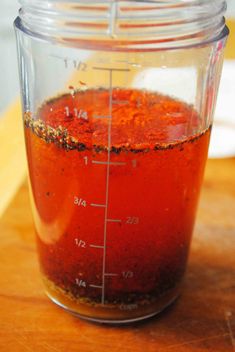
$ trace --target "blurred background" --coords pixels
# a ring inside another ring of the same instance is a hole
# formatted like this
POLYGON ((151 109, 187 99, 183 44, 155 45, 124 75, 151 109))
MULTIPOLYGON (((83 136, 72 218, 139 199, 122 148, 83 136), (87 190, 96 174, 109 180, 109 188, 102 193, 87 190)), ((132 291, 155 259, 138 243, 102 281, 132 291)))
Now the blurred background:
POLYGON ((17 0, 1 0, 0 25, 0 66, 5 68, 1 70, 0 101, 0 115, 15 98, 19 93, 19 88, 17 66, 16 49, 13 26, 13 22, 19 8, 19 4, 17 0))

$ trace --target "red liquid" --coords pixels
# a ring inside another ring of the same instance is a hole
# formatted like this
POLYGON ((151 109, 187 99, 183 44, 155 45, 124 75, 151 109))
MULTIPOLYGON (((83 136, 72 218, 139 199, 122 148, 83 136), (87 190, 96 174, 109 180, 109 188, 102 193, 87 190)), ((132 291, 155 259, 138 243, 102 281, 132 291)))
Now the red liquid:
POLYGON ((29 113, 25 113, 26 139, 40 262, 49 294, 71 309, 85 315, 110 318, 135 317, 153 312, 161 308, 158 304, 164 296, 168 297, 164 304, 173 299, 184 273, 208 148, 210 129, 200 133, 201 121, 198 115, 190 106, 168 97, 142 91, 114 89, 112 97, 112 121, 108 117, 110 113, 110 105, 109 92, 104 90, 90 90, 72 95, 65 95, 45 103, 37 113, 37 120, 32 120, 29 113), (82 310, 81 304, 88 306, 82 310))

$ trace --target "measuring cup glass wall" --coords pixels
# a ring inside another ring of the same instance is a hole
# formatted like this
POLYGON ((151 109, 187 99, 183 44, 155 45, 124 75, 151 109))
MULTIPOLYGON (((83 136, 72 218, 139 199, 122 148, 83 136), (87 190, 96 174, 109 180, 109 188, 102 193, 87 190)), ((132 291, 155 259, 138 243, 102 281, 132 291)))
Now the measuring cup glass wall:
POLYGON ((184 4, 155 2, 113 2, 65 3, 57 1, 37 4, 24 0, 19 16, 15 21, 22 92, 24 128, 29 170, 31 199, 40 265, 46 292, 53 301, 84 318, 106 322, 122 322, 138 320, 156 314, 175 300, 179 293, 186 265, 207 154, 211 128, 222 63, 224 46, 228 32, 222 17, 225 8, 224 1, 208 1, 204 6, 185 1, 184 4))

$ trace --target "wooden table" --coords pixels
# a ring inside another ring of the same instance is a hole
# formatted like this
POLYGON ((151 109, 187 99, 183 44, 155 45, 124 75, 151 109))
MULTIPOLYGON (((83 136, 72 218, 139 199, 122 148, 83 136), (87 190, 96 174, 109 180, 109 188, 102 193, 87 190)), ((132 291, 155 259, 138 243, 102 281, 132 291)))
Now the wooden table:
MULTIPOLYGON (((4 195, 6 199, 14 198, 0 220, 0 351, 19 352, 31 351, 42 352, 94 352, 138 351, 171 352, 231 352, 235 352, 235 158, 225 160, 212 160, 208 162, 199 210, 198 218, 182 296, 172 307, 159 316, 145 322, 121 327, 106 326, 89 323, 73 317, 49 301, 44 294, 37 263, 33 231, 33 226, 26 182, 19 189, 24 173, 24 168, 18 163, 19 172, 14 174, 14 187, 6 186, 3 182, 7 180, 7 172, 0 180, 0 188, 4 185, 4 195)), ((9 119, 4 119, 7 130, 15 119, 14 114, 20 109, 17 103, 12 109, 9 119)), ((6 156, 0 155, 0 165, 5 165, 3 161, 6 156)), ((13 161, 8 162, 12 174, 13 161)), ((231 57, 231 43, 227 57, 231 57)))

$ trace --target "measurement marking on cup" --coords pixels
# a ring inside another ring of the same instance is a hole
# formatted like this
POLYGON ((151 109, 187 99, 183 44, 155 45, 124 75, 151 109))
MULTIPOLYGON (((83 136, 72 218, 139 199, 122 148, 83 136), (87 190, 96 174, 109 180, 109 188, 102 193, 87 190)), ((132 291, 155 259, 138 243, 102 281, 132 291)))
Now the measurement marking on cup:
POLYGON ((109 222, 120 223, 123 221, 120 219, 107 219, 106 221, 109 222))
POLYGON ((123 165, 126 165, 126 162, 116 162, 104 161, 100 161, 92 160, 93 165, 94 164, 105 165, 109 165, 107 164, 112 165, 121 165, 119 166, 123 165))
POLYGON ((91 284, 88 286, 95 288, 97 288, 102 289, 103 287, 103 285, 97 285, 91 284))
POLYGON ((74 204, 80 207, 80 206, 82 207, 86 207, 87 205, 87 204, 86 200, 83 199, 76 196, 74 196, 74 204))
POLYGON ((122 273, 122 277, 125 279, 133 278, 134 274, 134 272, 132 271, 123 271, 122 273))
MULTIPOLYGON (((105 194, 106 192, 105 198, 106 198, 105 202, 106 206, 105 208, 104 225, 104 248, 103 252, 102 269, 102 288, 101 303, 104 304, 105 302, 105 281, 106 259, 106 255, 107 233, 107 225, 108 211, 109 189, 110 164, 110 157, 111 139, 111 135, 112 119, 109 119, 108 126, 108 146, 107 159, 106 180, 106 189, 105 194)), ((113 71, 109 70, 109 115, 112 116, 112 72, 113 71)))
POLYGON ((126 218, 126 224, 134 225, 139 224, 139 217, 135 217, 129 216, 126 218))
POLYGON ((105 247, 102 245, 95 245, 91 244, 90 247, 95 248, 102 249, 105 247))
POLYGON ((94 207, 101 207, 106 208, 106 205, 105 204, 101 204, 91 203, 90 205, 94 207))
POLYGON ((115 277, 119 275, 115 273, 114 273, 104 273, 105 276, 110 277, 115 277))
MULTIPOLYGON (((100 67, 94 66, 93 68, 94 70, 109 71, 110 75, 112 74, 112 71, 124 72, 128 72, 131 70, 129 69, 116 68, 100 67)), ((112 90, 112 85, 110 85, 110 86, 112 90)), ((111 78, 112 80, 112 77, 111 78)))
POLYGON ((76 238, 75 239, 75 243, 78 247, 85 248, 86 248, 86 242, 80 239, 76 238))
POLYGON ((76 284, 80 287, 82 287, 86 288, 87 286, 86 281, 82 280, 83 279, 76 278, 75 280, 76 284))

